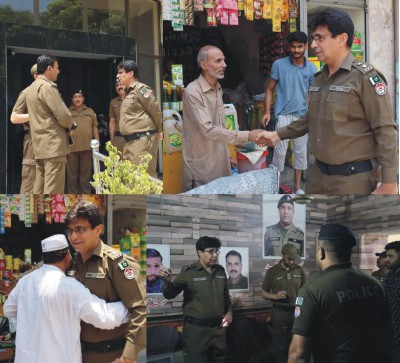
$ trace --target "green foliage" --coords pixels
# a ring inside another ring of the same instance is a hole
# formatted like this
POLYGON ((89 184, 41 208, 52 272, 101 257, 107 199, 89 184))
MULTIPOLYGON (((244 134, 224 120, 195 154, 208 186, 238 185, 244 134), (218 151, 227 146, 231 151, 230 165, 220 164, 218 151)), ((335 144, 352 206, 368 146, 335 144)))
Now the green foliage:
POLYGON ((142 162, 140 165, 136 165, 127 160, 121 161, 121 153, 117 151, 117 148, 112 145, 111 142, 107 142, 106 149, 108 151, 109 155, 104 162, 106 169, 93 177, 94 180, 91 184, 96 188, 100 188, 102 194, 158 194, 162 193, 162 185, 156 182, 149 180, 149 175, 147 171, 149 161, 151 160, 151 155, 148 154, 142 157, 142 162))
POLYGON ((27 10, 19 10, 21 11, 13 10, 10 5, 6 5, 4 6, 0 6, 0 19, 1 21, 5 21, 9 23, 25 24, 29 24, 29 25, 33 24, 34 20, 34 16, 33 16, 32 12, 31 12, 27 10))

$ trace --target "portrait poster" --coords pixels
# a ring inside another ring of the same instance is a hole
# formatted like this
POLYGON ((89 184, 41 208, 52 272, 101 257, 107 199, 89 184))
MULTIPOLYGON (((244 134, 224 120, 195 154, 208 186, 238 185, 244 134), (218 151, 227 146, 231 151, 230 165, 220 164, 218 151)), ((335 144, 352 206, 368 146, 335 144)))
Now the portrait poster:
POLYGON ((306 205, 297 203, 292 200, 293 195, 263 195, 262 214, 262 231, 263 259, 280 259, 283 245, 290 243, 296 246, 301 259, 305 261, 306 255, 306 205))
POLYGON ((162 294, 162 279, 159 275, 159 269, 161 265, 165 266, 166 268, 170 268, 170 246, 166 244, 147 244, 146 255, 146 264, 147 268, 146 273, 146 295, 158 294, 162 294))
POLYGON ((230 291, 238 291, 249 290, 249 247, 221 247, 220 249, 219 262, 225 269, 228 280, 228 287, 230 291))

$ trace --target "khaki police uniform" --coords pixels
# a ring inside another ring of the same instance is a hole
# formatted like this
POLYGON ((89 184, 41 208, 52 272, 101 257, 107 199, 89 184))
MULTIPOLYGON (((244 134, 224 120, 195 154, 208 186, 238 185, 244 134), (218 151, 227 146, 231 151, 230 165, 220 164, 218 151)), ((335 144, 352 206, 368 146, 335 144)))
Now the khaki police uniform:
POLYGON ((272 326, 275 331, 275 344, 278 352, 276 362, 287 362, 289 346, 291 339, 291 331, 294 320, 293 316, 295 303, 298 292, 305 282, 305 275, 303 269, 298 265, 294 265, 288 268, 283 267, 281 261, 267 270, 262 286, 263 290, 269 293, 276 293, 280 291, 287 291, 286 299, 275 300, 271 301, 273 305, 271 319, 272 326))
MULTIPOLYGON (((23 148, 22 170, 21 175, 21 183, 20 194, 33 194, 33 188, 35 179, 36 171, 36 163, 33 149, 31 133, 30 132, 29 121, 23 124, 24 133, 23 148)), ((25 100, 27 88, 25 88, 19 95, 17 100, 13 108, 12 112, 19 114, 25 113, 26 109, 26 104, 25 100)))
POLYGON ((34 194, 43 194, 64 193, 66 162, 66 156, 69 152, 68 139, 67 133, 73 125, 73 121, 70 112, 62 100, 56 84, 47 79, 44 75, 39 75, 35 81, 27 88, 26 97, 26 110, 30 117, 30 123, 34 154, 36 159, 36 175, 34 189, 34 194))
POLYGON ((116 120, 115 131, 112 144, 118 149, 121 153, 122 154, 125 143, 125 141, 122 135, 121 134, 119 126, 120 115, 120 111, 122 100, 120 97, 116 97, 110 101, 109 112, 109 116, 110 118, 114 118, 116 120))
POLYGON ((218 265, 213 266, 210 274, 197 260, 197 262, 183 268, 177 277, 172 282, 164 284, 163 294, 165 298, 170 299, 174 298, 182 291, 184 291, 184 301, 183 305, 184 323, 183 334, 185 346, 184 349, 184 363, 206 363, 211 361, 207 359, 208 354, 212 355, 212 362, 225 362, 227 351, 225 328, 221 327, 223 317, 227 312, 231 310, 231 305, 225 272, 225 270, 222 266, 218 265))
POLYGON ((68 193, 75 194, 90 194, 91 190, 91 186, 90 183, 92 175, 92 151, 90 146, 90 142, 93 137, 93 128, 97 126, 97 118, 95 112, 90 108, 85 105, 79 111, 72 104, 69 109, 74 121, 78 126, 73 135, 74 143, 70 147, 71 151, 67 157, 67 177, 68 193))
POLYGON ((145 347, 146 335, 146 316, 145 289, 140 273, 140 267, 133 259, 106 245, 101 240, 90 258, 84 264, 79 253, 75 256, 74 262, 75 278, 87 287, 92 293, 108 302, 122 301, 130 313, 130 322, 112 330, 102 330, 84 322, 81 323, 81 334, 83 363, 109 363, 122 355, 135 360, 140 350, 145 347))
POLYGON ((383 324, 388 318, 388 311, 382 286, 376 279, 352 268, 351 263, 344 263, 331 266, 325 269, 320 277, 310 282, 301 288, 296 300, 295 319, 292 333, 312 339, 312 350, 315 363, 338 362, 367 363, 374 363, 382 361, 384 350, 383 324))
POLYGON ((152 157, 148 167, 148 173, 154 177, 158 177, 156 170, 157 154, 159 141, 157 134, 162 132, 162 119, 160 107, 157 103, 154 93, 147 85, 136 81, 126 91, 126 96, 122 102, 120 112, 120 130, 125 139, 126 143, 123 152, 123 159, 128 160, 137 165, 141 164, 141 155, 150 154, 152 157))
POLYGON ((279 222, 277 224, 273 225, 267 227, 264 237, 264 256, 281 256, 282 247, 287 244, 293 244, 297 249, 300 256, 304 258, 304 233, 301 229, 297 227, 292 223, 288 229, 282 228, 279 222))
POLYGON ((378 181, 378 164, 381 164, 381 181, 387 183, 397 183, 398 166, 397 127, 394 121, 390 100, 384 76, 371 65, 367 63, 354 60, 353 56, 349 54, 340 67, 330 78, 326 66, 321 72, 317 73, 309 89, 310 97, 309 108, 307 114, 287 127, 277 130, 280 139, 290 139, 309 133, 310 147, 316 159, 306 186, 306 193, 337 194, 369 194, 376 188, 378 181))

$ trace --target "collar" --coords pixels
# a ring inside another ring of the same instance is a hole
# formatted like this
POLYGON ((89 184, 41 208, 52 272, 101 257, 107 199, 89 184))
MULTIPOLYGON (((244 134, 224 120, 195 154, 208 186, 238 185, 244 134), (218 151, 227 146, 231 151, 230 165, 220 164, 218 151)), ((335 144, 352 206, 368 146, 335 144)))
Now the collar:
POLYGON ((58 271, 59 272, 63 274, 64 275, 65 275, 64 271, 63 271, 58 267, 54 265, 48 264, 42 264, 44 265, 40 268, 42 268, 46 270, 58 271))
MULTIPOLYGON (((104 244, 100 238, 98 244, 89 258, 88 260, 92 258, 93 255, 102 258, 104 254, 103 252, 104 244)), ((79 264, 83 264, 83 261, 81 256, 79 252, 75 255, 76 258, 79 262, 79 264)))
POLYGON ((331 265, 328 267, 322 272, 323 274, 328 272, 330 271, 339 270, 347 268, 351 268, 352 267, 352 263, 350 262, 346 263, 338 264, 331 265))
MULTIPOLYGON (((343 61, 339 68, 339 69, 343 69, 347 71, 350 71, 354 60, 354 56, 352 55, 350 51, 349 52, 349 53, 343 61)), ((322 69, 322 73, 327 77, 329 76, 328 66, 324 66, 322 69)), ((338 71, 334 72, 337 73, 337 72, 338 71)))
MULTIPOLYGON (((202 74, 201 73, 198 79, 200 86, 204 94, 205 93, 209 91, 214 89, 210 86, 210 85, 206 80, 202 74)), ((222 88, 221 87, 218 81, 217 82, 216 87, 218 91, 222 88)))
MULTIPOLYGON (((72 104, 70 107, 71 111, 72 110, 78 111, 78 109, 72 104)), ((87 110, 87 106, 84 104, 83 103, 81 111, 85 110, 86 108, 87 110)))
POLYGON ((304 61, 303 65, 299 66, 294 63, 292 59, 292 57, 290 54, 288 57, 291 64, 297 68, 302 68, 306 67, 306 65, 308 61, 306 57, 304 55, 303 58, 304 56, 304 61))
POLYGON ((133 81, 127 89, 127 90, 134 89, 137 85, 139 83, 136 79, 135 81, 133 81))
MULTIPOLYGON (((196 270, 202 270, 202 269, 208 272, 201 263, 199 259, 196 263, 196 270)), ((218 265, 218 264, 211 267, 211 272, 213 272, 216 268, 218 265)))
POLYGON ((54 83, 52 81, 47 78, 47 77, 42 74, 41 74, 39 75, 38 75, 37 79, 41 79, 46 81, 54 83))

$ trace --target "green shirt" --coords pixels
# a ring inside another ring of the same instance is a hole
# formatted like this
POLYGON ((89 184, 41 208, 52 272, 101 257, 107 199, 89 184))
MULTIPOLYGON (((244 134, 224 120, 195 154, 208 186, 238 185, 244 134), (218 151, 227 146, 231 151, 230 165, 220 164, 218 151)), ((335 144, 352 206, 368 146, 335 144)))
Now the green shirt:
POLYGON ((241 273, 239 281, 237 284, 233 284, 230 277, 229 277, 227 282, 228 284, 228 288, 229 290, 240 289, 248 289, 249 287, 249 285, 248 278, 244 276, 241 273))
POLYGON ((221 265, 214 265, 210 273, 204 268, 198 260, 197 262, 191 265, 183 267, 181 271, 176 278, 172 282, 164 284, 163 291, 164 298, 170 299, 175 298, 182 290, 184 292, 183 314, 200 319, 212 319, 222 317, 229 311, 231 306, 225 270, 221 265))
POLYGON ((298 265, 294 265, 287 269, 283 267, 280 260, 279 263, 267 270, 262 286, 262 289, 267 292, 277 293, 279 291, 286 291, 287 295, 285 299, 276 300, 272 301, 275 306, 294 306, 298 292, 305 282, 305 275, 303 269, 298 265))
POLYGON ((352 268, 351 263, 332 265, 324 270, 320 277, 310 282, 300 289, 296 302, 295 315, 295 320, 292 333, 311 338, 315 363, 365 363, 380 362, 378 351, 383 345, 381 344, 382 328, 387 315, 387 307, 382 286, 376 279, 352 268))
POLYGON ((284 245, 289 243, 295 245, 298 250, 300 256, 304 257, 304 232, 293 224, 290 225, 289 229, 285 229, 281 227, 279 221, 277 224, 267 227, 264 237, 264 256, 280 256, 281 254, 282 248, 284 245))

